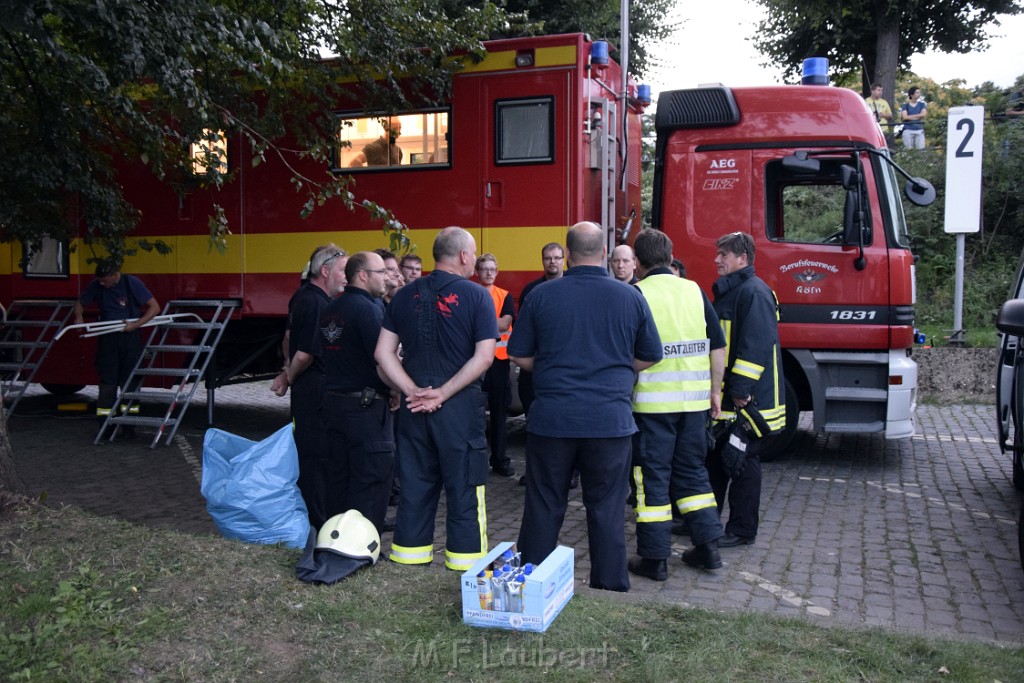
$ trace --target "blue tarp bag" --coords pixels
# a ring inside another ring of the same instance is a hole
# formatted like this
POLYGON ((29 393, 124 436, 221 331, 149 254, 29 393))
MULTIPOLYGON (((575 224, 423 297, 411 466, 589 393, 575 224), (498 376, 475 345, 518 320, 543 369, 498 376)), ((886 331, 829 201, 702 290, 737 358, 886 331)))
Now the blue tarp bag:
POLYGON ((297 485, 298 471, 297 453, 290 423, 259 443, 218 429, 207 429, 204 440, 201 492, 207 502, 207 510, 221 533, 228 538, 263 544, 283 543, 293 548, 302 549, 305 545, 310 527, 307 510, 297 485))

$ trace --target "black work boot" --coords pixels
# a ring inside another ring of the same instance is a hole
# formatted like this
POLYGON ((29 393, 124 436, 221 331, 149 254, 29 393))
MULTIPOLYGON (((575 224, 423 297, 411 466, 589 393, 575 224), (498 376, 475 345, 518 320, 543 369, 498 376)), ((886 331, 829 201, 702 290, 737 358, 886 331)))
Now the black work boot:
POLYGON ((637 575, 645 577, 655 581, 666 581, 668 577, 668 573, 667 560, 662 559, 636 558, 629 561, 628 566, 629 571, 637 575))
POLYGON ((717 541, 710 541, 710 542, 696 545, 695 547, 682 553, 682 560, 689 566, 711 570, 722 567, 722 562, 718 550, 717 541))

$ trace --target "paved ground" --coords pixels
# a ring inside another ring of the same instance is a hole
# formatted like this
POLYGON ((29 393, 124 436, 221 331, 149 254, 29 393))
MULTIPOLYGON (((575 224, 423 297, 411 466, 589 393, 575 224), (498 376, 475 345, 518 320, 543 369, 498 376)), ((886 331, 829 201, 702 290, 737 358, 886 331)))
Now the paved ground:
MULTIPOLYGON (((864 625, 1024 645, 1024 578, 1017 552, 1016 517, 1024 499, 1009 483, 1009 458, 1001 455, 992 433, 994 422, 991 407, 969 405, 919 408, 918 437, 890 442, 875 436, 821 436, 800 432, 788 456, 765 466, 761 529, 756 545, 722 551, 726 566, 715 572, 696 571, 683 565, 677 555, 687 547, 685 537, 677 537, 669 580, 660 584, 633 576, 633 589, 626 597, 593 591, 614 599, 652 598, 719 610, 750 610, 807 618, 823 624, 864 625)), ((9 423, 19 471, 34 494, 44 494, 49 504, 69 504, 149 525, 195 533, 216 533, 199 492, 206 401, 195 401, 171 446, 149 450, 147 438, 93 446, 94 418, 58 411, 52 397, 38 393, 25 399, 9 423)), ((228 386, 217 393, 216 423, 221 428, 256 440, 287 423, 287 401, 271 395, 266 384, 228 386)), ((516 480, 492 476, 488 484, 489 535, 492 543, 516 538, 521 516, 523 491, 516 480)), ((576 549, 577 590, 584 590, 589 567, 584 509, 575 491, 560 541, 576 549)), ((512 456, 517 469, 523 469, 523 421, 510 420, 512 456)), ((436 537, 443 540, 443 503, 436 537)), ((74 400, 88 401, 95 395, 85 392, 74 400)))

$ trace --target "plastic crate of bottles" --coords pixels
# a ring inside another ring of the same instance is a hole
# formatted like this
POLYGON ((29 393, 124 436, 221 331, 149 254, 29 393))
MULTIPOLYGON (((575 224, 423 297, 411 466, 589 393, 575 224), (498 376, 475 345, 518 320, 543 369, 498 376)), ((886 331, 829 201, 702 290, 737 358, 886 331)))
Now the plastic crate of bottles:
POLYGON ((462 575, 463 622, 470 625, 523 631, 544 632, 574 594, 574 549, 560 545, 537 567, 521 561, 513 543, 507 542, 498 545, 462 575))

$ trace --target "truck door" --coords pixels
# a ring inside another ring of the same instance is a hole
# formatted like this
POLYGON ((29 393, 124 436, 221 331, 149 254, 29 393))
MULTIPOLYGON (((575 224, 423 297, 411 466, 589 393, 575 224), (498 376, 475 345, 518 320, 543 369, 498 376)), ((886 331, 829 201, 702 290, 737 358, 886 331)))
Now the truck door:
POLYGON ((570 221, 570 197, 575 180, 572 172, 569 115, 569 72, 537 72, 489 77, 483 80, 481 102, 485 141, 480 161, 482 242, 479 251, 494 252, 501 261, 503 270, 536 270, 540 246, 564 233, 565 227, 570 221), (549 236, 552 226, 560 231, 554 236, 549 236), (525 249, 536 241, 537 250, 525 249), (518 263, 520 256, 529 262, 518 263))
POLYGON ((875 182, 870 164, 864 162, 858 170, 856 160, 849 154, 818 158, 819 170, 812 172, 787 167, 779 153, 755 152, 754 168, 763 173, 765 233, 772 246, 758 253, 758 273, 772 285, 783 306, 782 344, 810 348, 820 347, 834 341, 833 335, 842 334, 848 348, 889 349, 890 306, 888 253, 885 227, 872 188, 875 182), (844 219, 848 213, 859 211, 862 217, 863 262, 859 246, 844 243, 844 219), (842 185, 843 167, 862 172, 862 181, 854 192, 842 185), (842 329, 856 330, 856 334, 843 334, 842 329))

